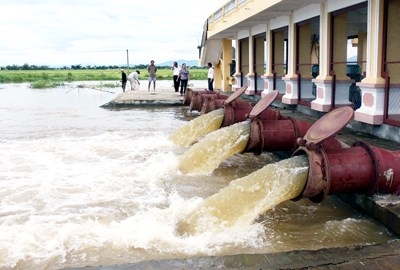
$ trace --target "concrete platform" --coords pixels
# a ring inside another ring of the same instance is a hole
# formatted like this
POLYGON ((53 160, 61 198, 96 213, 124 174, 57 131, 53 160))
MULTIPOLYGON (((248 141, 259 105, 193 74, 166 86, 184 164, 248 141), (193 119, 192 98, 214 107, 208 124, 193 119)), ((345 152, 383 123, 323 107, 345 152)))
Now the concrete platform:
POLYGON ((156 91, 138 90, 127 90, 118 95, 114 99, 107 103, 100 107, 114 108, 119 107, 142 106, 183 106, 183 96, 181 96, 179 92, 175 92, 172 88, 157 88, 156 91))
MULTIPOLYGON (((244 254, 232 256, 216 257, 204 257, 185 259, 146 261, 140 263, 88 268, 93 269, 400 269, 400 240, 395 240, 384 244, 367 246, 357 246, 342 248, 321 249, 314 251, 295 251, 271 254, 244 254)), ((336 196, 350 205, 355 209, 377 219, 396 235, 400 237, 400 196, 388 195, 375 195, 371 197, 360 194, 336 196)), ((159 89, 155 94, 147 91, 128 91, 119 95, 103 107, 157 106, 186 106, 182 104, 183 97, 179 94, 170 89, 159 89)), ((359 140, 389 150, 400 150, 400 144, 387 140, 381 139, 366 133, 358 132, 346 127, 335 136, 346 144, 350 145, 359 140)), ((291 107, 282 106, 281 111, 283 115, 311 122, 315 122, 320 116, 301 113, 291 107)), ((280 102, 272 104, 276 107, 280 107, 280 102)), ((249 100, 255 97, 244 97, 249 100)))

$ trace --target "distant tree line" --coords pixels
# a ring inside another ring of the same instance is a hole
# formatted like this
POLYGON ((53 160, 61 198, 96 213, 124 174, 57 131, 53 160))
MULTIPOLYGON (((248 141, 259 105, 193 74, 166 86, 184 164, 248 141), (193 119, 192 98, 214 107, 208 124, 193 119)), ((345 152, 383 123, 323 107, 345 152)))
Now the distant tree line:
MULTIPOLYGON (((85 69, 98 70, 115 69, 126 68, 126 66, 111 65, 107 66, 106 65, 98 66, 95 65, 93 66, 90 65, 84 66, 80 64, 68 66, 56 67, 50 67, 47 65, 39 65, 41 66, 25 64, 21 65, 17 65, 13 64, 15 65, 0 66, 0 70, 59 70, 57 69, 66 70, 78 70, 85 69)), ((131 69, 146 69, 148 65, 144 64, 139 64, 141 65, 136 65, 128 67, 131 69)), ((191 66, 188 68, 195 69, 204 69, 207 67, 197 66, 191 66)), ((172 67, 170 66, 157 66, 157 68, 162 69, 169 69, 172 67)))

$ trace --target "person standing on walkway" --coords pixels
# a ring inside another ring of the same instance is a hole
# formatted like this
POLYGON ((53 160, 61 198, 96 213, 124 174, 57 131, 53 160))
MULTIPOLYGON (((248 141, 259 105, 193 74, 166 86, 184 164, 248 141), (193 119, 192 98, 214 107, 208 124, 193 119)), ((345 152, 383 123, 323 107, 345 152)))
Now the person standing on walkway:
POLYGON ((129 74, 128 79, 129 83, 130 81, 131 90, 135 90, 136 88, 136 84, 140 85, 140 83, 138 79, 140 72, 141 71, 137 70, 129 74))
POLYGON ((177 92, 179 91, 180 79, 179 80, 180 67, 179 67, 177 62, 174 62, 174 63, 171 69, 173 70, 173 80, 175 92, 177 92))
POLYGON ((126 85, 127 81, 127 76, 124 70, 125 69, 121 69, 121 80, 123 92, 125 92, 126 85))
POLYGON ((153 82, 153 91, 155 91, 156 83, 156 76, 157 68, 154 63, 154 60, 152 60, 151 59, 150 64, 147 69, 148 71, 149 76, 148 83, 148 91, 150 91, 151 82, 153 82))
POLYGON ((208 89, 209 91, 213 91, 214 89, 213 90, 214 74, 214 68, 213 68, 211 63, 209 61, 208 66, 208 89))
POLYGON ((190 79, 190 74, 188 69, 187 68, 185 63, 183 63, 177 80, 180 80, 180 95, 184 95, 185 94, 188 82, 190 79))

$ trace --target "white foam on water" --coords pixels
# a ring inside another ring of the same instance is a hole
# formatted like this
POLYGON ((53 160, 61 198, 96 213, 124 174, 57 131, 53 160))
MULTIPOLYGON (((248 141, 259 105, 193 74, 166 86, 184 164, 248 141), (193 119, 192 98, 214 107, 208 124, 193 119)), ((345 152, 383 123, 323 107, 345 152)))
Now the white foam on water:
POLYGON ((166 184, 179 183, 181 176, 177 171, 179 152, 166 135, 158 134, 132 137, 119 131, 88 137, 78 137, 41 138, 34 140, 2 141, 0 145, 0 195, 2 199, 0 207, 0 267, 27 269, 33 266, 37 269, 56 268, 64 266, 78 266, 108 264, 139 261, 145 258, 159 258, 163 256, 189 256, 195 254, 217 254, 224 242, 243 242, 247 246, 255 234, 238 233, 235 241, 232 237, 232 232, 220 235, 217 240, 212 234, 194 238, 183 238, 175 233, 175 224, 180 216, 194 208, 201 199, 195 198, 186 200, 175 192, 169 193, 166 184))

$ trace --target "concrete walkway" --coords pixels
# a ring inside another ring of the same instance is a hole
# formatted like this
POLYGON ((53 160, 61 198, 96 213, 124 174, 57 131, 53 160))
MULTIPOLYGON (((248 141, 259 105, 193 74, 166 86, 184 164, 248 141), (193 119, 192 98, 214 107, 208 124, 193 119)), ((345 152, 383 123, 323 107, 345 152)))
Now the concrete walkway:
POLYGON ((179 92, 175 92, 173 88, 163 87, 157 87, 155 91, 151 90, 149 91, 143 89, 137 90, 127 90, 121 93, 109 102, 100 107, 121 107, 144 106, 183 106, 183 96, 181 96, 179 92))

